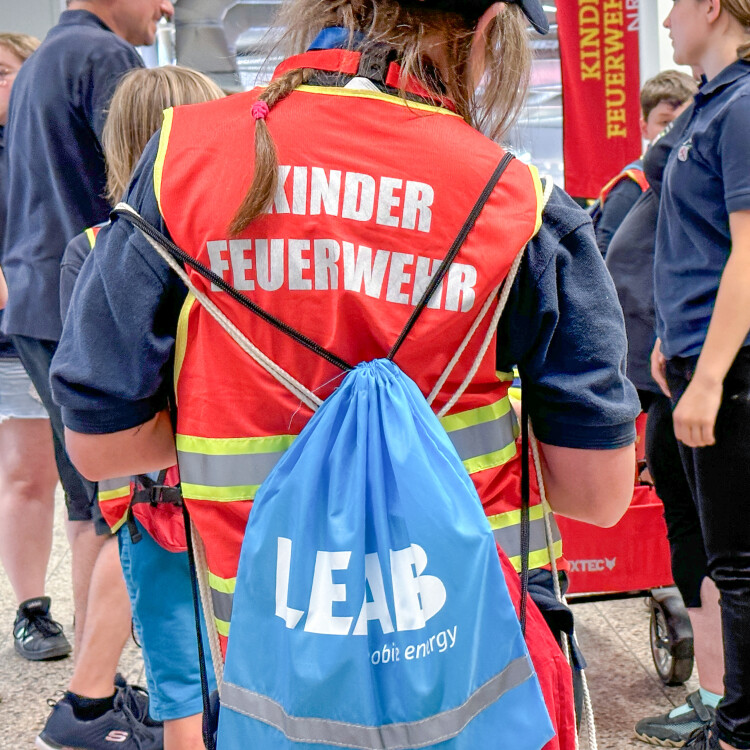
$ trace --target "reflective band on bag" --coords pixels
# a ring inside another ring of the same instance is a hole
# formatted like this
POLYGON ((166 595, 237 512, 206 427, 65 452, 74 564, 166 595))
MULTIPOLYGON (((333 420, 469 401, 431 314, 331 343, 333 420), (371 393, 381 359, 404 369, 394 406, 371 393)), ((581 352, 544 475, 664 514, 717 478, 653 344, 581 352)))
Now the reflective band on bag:
POLYGON ((509 664, 504 670, 477 689, 465 703, 455 708, 418 721, 384 725, 375 727, 329 720, 320 718, 289 716, 279 703, 265 696, 250 691, 228 682, 223 683, 221 691, 222 706, 279 729, 292 742, 332 745, 361 750, 407 750, 429 746, 448 740, 458 735, 470 721, 508 692, 521 685, 534 674, 527 657, 520 657, 509 664))
POLYGON ((112 499, 119 498, 130 495, 131 491, 130 481, 130 477, 119 477, 98 482, 98 498, 100 502, 105 502, 112 499))
POLYGON ((497 403, 444 417, 440 420, 450 439, 469 474, 503 465, 515 456, 517 451, 515 440, 518 432, 518 425, 509 400, 506 396, 497 403))
POLYGON ((192 499, 226 502, 252 500, 261 484, 296 437, 292 435, 248 438, 206 438, 182 435, 177 435, 176 442, 182 489, 185 496, 192 499))
MULTIPOLYGON (((520 509, 488 517, 496 541, 506 554, 518 572, 521 568, 520 532, 521 516, 520 509)), ((539 504, 530 507, 530 556, 529 563, 531 568, 543 567, 551 562, 547 541, 543 506, 539 504)), ((556 521, 552 515, 550 522, 553 539, 553 547, 556 559, 562 555, 562 540, 556 521)))
POLYGON ((131 495, 131 477, 120 477, 99 481, 97 487, 97 499, 100 505, 116 501, 120 501, 122 508, 122 514, 120 518, 115 521, 111 521, 112 508, 102 509, 102 514, 110 527, 112 534, 116 533, 124 524, 127 521, 131 495))

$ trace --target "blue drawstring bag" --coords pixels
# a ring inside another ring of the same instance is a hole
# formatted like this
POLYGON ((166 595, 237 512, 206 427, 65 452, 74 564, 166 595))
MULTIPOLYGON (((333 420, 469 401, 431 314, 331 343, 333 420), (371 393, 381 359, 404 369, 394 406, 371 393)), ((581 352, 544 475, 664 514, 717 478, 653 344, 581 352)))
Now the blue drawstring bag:
POLYGON ((554 733, 505 583, 492 533, 475 489, 448 436, 417 387, 393 362, 384 359, 358 365, 319 409, 261 486, 248 522, 240 559, 222 689, 218 750, 354 748, 388 750, 414 748, 539 750, 554 733))

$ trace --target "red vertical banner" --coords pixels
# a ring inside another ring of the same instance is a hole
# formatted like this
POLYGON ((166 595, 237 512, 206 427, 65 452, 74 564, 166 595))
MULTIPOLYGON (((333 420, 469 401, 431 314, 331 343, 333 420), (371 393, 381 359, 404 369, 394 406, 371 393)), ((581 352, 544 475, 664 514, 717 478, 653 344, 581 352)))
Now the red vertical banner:
POLYGON ((641 150, 639 91, 639 63, 638 0, 557 0, 557 15, 562 73, 563 107, 563 149, 566 191, 574 197, 596 198, 602 187, 628 163, 639 157, 641 150))

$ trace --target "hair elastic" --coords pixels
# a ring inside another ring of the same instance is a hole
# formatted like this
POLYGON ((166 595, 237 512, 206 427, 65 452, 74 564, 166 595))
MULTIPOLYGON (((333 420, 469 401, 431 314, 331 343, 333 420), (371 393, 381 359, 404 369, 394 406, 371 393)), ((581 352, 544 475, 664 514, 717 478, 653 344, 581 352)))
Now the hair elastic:
POLYGON ((265 120, 268 115, 270 111, 269 105, 265 101, 259 100, 254 103, 251 110, 251 114, 255 120, 265 120))

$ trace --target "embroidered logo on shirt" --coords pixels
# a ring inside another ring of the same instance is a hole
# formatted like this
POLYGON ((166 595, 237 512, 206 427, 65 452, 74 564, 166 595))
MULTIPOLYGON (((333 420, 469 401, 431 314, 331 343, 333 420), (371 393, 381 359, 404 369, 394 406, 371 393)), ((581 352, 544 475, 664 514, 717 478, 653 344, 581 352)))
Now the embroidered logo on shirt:
POLYGON ((677 156, 678 160, 682 162, 686 162, 689 156, 690 151, 692 148, 692 139, 690 139, 682 144, 679 149, 677 156))

